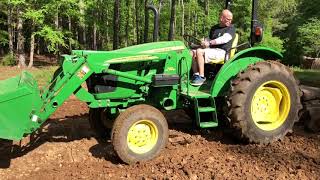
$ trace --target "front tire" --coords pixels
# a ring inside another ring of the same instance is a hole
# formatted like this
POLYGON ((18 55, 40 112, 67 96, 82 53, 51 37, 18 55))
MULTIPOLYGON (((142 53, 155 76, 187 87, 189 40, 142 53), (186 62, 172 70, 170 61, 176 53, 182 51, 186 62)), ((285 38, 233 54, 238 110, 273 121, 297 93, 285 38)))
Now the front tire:
POLYGON ((285 66, 278 62, 272 61, 263 61, 251 66, 243 72, 238 75, 237 78, 232 81, 231 94, 229 98, 230 105, 229 110, 229 117, 231 120, 231 125, 235 131, 234 134, 237 138, 244 139, 254 143, 269 143, 275 141, 284 137, 287 133, 291 131, 295 121, 298 121, 298 113, 301 108, 300 95, 301 94, 297 83, 291 70, 285 66))
POLYGON ((166 120, 162 113, 154 107, 147 105, 136 105, 127 109, 118 116, 115 121, 112 131, 112 143, 115 151, 122 161, 126 163, 131 164, 140 161, 144 161, 149 160, 157 156, 166 145, 168 140, 168 125, 166 120))

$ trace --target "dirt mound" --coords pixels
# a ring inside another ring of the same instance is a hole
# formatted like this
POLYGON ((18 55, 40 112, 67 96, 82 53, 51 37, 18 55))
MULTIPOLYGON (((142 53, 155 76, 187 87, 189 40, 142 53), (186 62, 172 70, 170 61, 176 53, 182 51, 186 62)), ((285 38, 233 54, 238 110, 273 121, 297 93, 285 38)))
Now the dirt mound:
POLYGON ((15 142, 15 147, 11 156, 11 162, 4 153, 0 157, 3 166, 0 170, 1 179, 110 179, 236 179, 242 179, 246 177, 250 179, 262 178, 279 179, 318 179, 320 175, 320 134, 307 134, 300 125, 296 126, 293 134, 285 137, 281 142, 277 142, 270 145, 244 144, 235 141, 225 134, 220 129, 196 130, 192 128, 190 119, 181 111, 167 113, 166 117, 170 122, 170 130, 169 143, 160 156, 151 161, 132 165, 126 165, 121 162, 114 152, 110 142, 99 143, 94 139, 88 123, 88 110, 85 104, 75 100, 68 100, 36 135, 26 138, 22 143, 25 148, 21 148, 19 142, 15 142), (32 143, 25 147, 31 141, 32 143))

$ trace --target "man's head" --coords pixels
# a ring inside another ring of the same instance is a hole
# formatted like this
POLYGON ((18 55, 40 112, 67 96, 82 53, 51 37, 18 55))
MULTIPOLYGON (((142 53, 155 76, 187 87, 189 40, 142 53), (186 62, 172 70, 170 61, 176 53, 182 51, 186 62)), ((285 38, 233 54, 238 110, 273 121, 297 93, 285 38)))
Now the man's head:
POLYGON ((227 27, 231 25, 233 17, 233 15, 230 10, 226 9, 225 9, 221 12, 220 17, 220 26, 223 27, 227 27))

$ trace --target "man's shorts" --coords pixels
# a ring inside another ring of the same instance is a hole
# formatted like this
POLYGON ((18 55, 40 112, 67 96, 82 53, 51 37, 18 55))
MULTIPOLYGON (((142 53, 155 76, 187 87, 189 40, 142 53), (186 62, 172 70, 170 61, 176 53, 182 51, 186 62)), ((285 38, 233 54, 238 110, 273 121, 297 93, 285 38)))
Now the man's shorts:
POLYGON ((205 64, 206 63, 218 63, 224 61, 225 55, 225 50, 217 48, 208 48, 204 49, 205 64))

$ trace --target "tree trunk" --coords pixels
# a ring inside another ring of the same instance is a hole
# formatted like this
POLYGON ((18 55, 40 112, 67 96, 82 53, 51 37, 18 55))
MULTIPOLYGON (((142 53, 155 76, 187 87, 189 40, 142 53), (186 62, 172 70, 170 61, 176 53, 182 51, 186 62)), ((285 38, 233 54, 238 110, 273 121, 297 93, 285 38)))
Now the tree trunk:
POLYGON ((79 27, 76 27, 76 33, 75 31, 76 35, 76 39, 78 43, 79 41, 79 27))
POLYGON ((148 3, 148 0, 145 0, 145 4, 144 2, 145 8, 145 26, 144 37, 144 41, 145 43, 148 42, 149 25, 149 15, 147 7, 148 3))
POLYGON ((55 27, 57 31, 59 28, 59 15, 58 10, 57 8, 57 13, 55 15, 55 27))
POLYGON ((115 0, 114 3, 114 16, 113 21, 114 29, 113 46, 113 50, 118 49, 119 45, 119 38, 120 22, 120 0, 115 0))
POLYGON ((33 32, 32 30, 32 32, 30 42, 30 56, 29 60, 30 58, 28 68, 29 68, 33 67, 34 57, 34 52, 35 40, 35 36, 33 32))
POLYGON ((159 3, 159 16, 160 16, 163 2, 163 0, 160 0, 159 3))
POLYGON ((36 45, 37 49, 37 55, 41 54, 40 53, 40 38, 38 36, 36 45))
POLYGON ((206 19, 208 17, 209 13, 209 0, 205 0, 204 3, 205 1, 205 13, 206 19))
POLYGON ((185 27, 184 28, 185 24, 184 26, 185 22, 184 24, 185 13, 184 4, 184 0, 181 0, 182 11, 181 26, 181 36, 183 36, 184 35, 185 27))
POLYGON ((103 43, 102 44, 103 40, 103 39, 100 31, 97 31, 97 51, 99 49, 103 49, 101 48, 103 43))
MULTIPOLYGON (((87 42, 86 35, 86 27, 84 23, 85 22, 80 21, 80 26, 82 30, 82 42, 85 50, 86 48, 86 42, 87 44, 86 40, 87 42)), ((80 13, 83 18, 85 15, 84 8, 84 4, 83 0, 81 0, 79 1, 80 7, 80 13)))
POLYGON ((135 30, 136 32, 135 25, 135 13, 134 8, 135 10, 135 5, 134 1, 129 1, 131 2, 129 8, 131 9, 130 12, 130 17, 131 17, 129 22, 129 26, 130 25, 128 29, 129 35, 129 42, 128 40, 129 45, 135 44, 136 38, 136 34, 135 30))
POLYGON ((25 60, 24 47, 24 39, 25 41, 23 34, 23 24, 22 13, 18 8, 18 22, 17 26, 18 36, 18 40, 17 44, 18 50, 17 49, 18 53, 18 57, 19 61, 18 67, 21 68, 25 68, 26 66, 25 60))
MULTIPOLYGON (((109 38, 110 40, 109 35, 109 22, 107 19, 106 23, 106 27, 108 28, 106 31, 106 40, 108 51, 109 49, 109 38)), ((107 7, 106 13, 106 17, 108 17, 109 13, 108 8, 107 7)))
POLYGON ((188 32, 186 33, 191 34, 192 33, 191 28, 192 30, 192 20, 191 15, 192 17, 191 12, 191 8, 189 4, 188 11, 188 21, 187 21, 189 25, 188 30, 188 32))
POLYGON ((139 7, 138 0, 135 0, 135 14, 136 28, 136 42, 138 45, 140 41, 139 30, 139 7))
POLYGON ((171 7, 171 11, 170 24, 169 31, 168 40, 170 41, 174 39, 175 25, 175 19, 176 9, 175 11, 176 0, 172 0, 171 7))
MULTIPOLYGON (((57 8, 57 11, 55 15, 55 26, 56 30, 59 30, 59 11, 57 8)), ((56 55, 56 59, 60 58, 59 57, 59 45, 56 45, 56 53, 57 51, 56 55)))
MULTIPOLYGON (((17 15, 19 11, 16 7, 15 9, 16 13, 16 17, 15 18, 13 12, 12 13, 12 18, 14 19, 10 20, 13 22, 13 20, 16 24, 11 28, 13 28, 12 31, 12 37, 13 35, 12 39, 13 39, 14 52, 18 52, 18 45, 17 41, 18 43, 17 32, 17 21, 18 23, 17 16, 19 15, 17 15)), ((13 11, 13 9, 11 10, 13 11)))
POLYGON ((7 21, 8 25, 8 30, 9 46, 9 52, 12 56, 13 54, 13 40, 12 33, 13 35, 12 24, 12 9, 11 5, 8 5, 8 17, 7 21))
POLYGON ((125 34, 125 46, 127 47, 129 44, 129 29, 130 21, 129 23, 130 19, 130 11, 131 13, 130 6, 130 0, 128 0, 126 6, 127 4, 127 15, 126 19, 125 34))
MULTIPOLYGON (((97 50, 97 27, 96 20, 94 20, 93 29, 93 49, 96 50, 97 50)), ((94 15, 94 18, 96 18, 96 15, 94 15)))
POLYGON ((205 0, 204 3, 205 1, 205 7, 204 12, 205 10, 205 18, 204 16, 205 23, 201 23, 203 24, 203 29, 202 27, 203 31, 202 33, 204 34, 207 30, 206 29, 206 25, 208 24, 209 18, 208 20, 209 16, 209 0, 205 0))
MULTIPOLYGON (((73 34, 72 31, 72 23, 71 18, 72 17, 68 16, 68 25, 69 31, 72 35, 73 34)), ((72 50, 72 44, 70 39, 69 41, 69 49, 70 53, 72 50)))
POLYGON ((196 13, 193 13, 194 23, 193 22, 194 26, 194 34, 193 32, 194 36, 197 36, 197 18, 198 18, 196 13))
POLYGON ((35 41, 34 26, 34 22, 32 19, 31 27, 31 31, 30 46, 30 50, 29 61, 28 68, 29 68, 33 67, 34 57, 35 41))
POLYGON ((84 24, 82 28, 83 29, 82 33, 84 34, 82 35, 84 48, 86 49, 87 45, 86 31, 86 27, 84 24))

